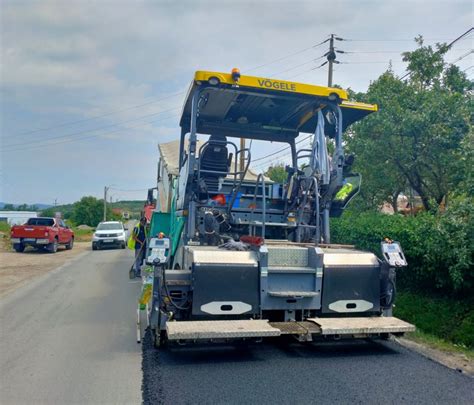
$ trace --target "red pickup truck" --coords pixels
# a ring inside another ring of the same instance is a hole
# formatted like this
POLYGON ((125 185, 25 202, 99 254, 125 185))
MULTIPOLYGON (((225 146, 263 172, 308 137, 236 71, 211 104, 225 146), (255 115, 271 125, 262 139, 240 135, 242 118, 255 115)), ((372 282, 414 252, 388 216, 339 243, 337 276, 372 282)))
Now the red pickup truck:
POLYGON ((64 245, 68 250, 73 248, 74 240, 74 232, 66 226, 63 220, 54 218, 38 217, 40 218, 30 218, 25 225, 11 227, 11 242, 16 252, 23 252, 26 246, 30 246, 41 249, 44 249, 51 253, 55 253, 60 245, 64 245))

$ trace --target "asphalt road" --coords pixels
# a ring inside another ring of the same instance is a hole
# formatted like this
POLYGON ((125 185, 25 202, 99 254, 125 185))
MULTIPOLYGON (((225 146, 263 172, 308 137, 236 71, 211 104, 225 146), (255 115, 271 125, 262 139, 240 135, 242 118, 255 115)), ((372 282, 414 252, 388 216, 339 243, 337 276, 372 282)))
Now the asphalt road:
POLYGON ((78 260, 55 271, 1 301, 0 404, 47 403, 139 404, 240 404, 244 403, 273 404, 301 403, 322 404, 384 403, 449 404, 474 404, 474 379, 433 362, 392 342, 376 343, 364 342, 309 345, 280 341, 266 342, 243 347, 238 345, 173 347, 159 352, 153 349, 148 338, 142 347, 135 342, 135 311, 140 285, 127 279, 132 252, 120 250, 87 252, 78 260))
POLYGON ((246 348, 235 346, 212 347, 204 345, 199 347, 178 347, 159 352, 153 351, 149 339, 145 342, 143 363, 144 377, 144 404, 153 404, 356 404, 474 404, 474 379, 431 361, 392 342, 364 342, 309 345, 284 342, 268 342, 252 345, 246 348))
POLYGON ((66 404, 73 403, 116 404, 121 403, 136 404, 141 402, 141 347, 135 341, 135 315, 139 284, 128 281, 128 270, 133 256, 128 250, 103 250, 96 252, 89 251, 78 259, 19 290, 1 302, 0 384, 0 404, 66 404))

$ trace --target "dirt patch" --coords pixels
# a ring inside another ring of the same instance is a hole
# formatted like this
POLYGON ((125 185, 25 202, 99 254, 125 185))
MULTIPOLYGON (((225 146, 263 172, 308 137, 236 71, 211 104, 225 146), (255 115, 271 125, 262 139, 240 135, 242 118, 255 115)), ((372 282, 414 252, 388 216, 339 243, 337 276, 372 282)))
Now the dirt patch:
POLYGON ((27 248, 24 253, 17 253, 13 251, 0 250, 0 298, 4 297, 33 279, 38 277, 62 265, 82 253, 91 249, 90 243, 84 242, 76 242, 72 250, 67 250, 63 247, 58 248, 57 253, 53 254, 37 251, 31 248, 27 248))
POLYGON ((447 367, 467 374, 474 377, 474 361, 462 353, 450 352, 442 351, 421 343, 415 342, 406 338, 396 338, 395 340, 402 345, 423 355, 447 367))

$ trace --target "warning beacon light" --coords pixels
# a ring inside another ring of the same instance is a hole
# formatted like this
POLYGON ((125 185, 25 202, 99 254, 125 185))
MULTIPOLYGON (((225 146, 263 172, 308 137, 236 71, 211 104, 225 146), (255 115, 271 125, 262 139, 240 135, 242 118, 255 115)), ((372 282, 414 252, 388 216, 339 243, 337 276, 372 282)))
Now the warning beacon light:
POLYGON ((233 68, 231 72, 231 75, 234 82, 238 82, 240 78, 240 70, 237 68, 233 68))

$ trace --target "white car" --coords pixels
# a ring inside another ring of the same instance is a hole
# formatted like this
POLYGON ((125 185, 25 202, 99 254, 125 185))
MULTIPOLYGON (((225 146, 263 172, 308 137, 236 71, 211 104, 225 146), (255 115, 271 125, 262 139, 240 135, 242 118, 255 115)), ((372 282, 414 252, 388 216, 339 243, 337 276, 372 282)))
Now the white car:
POLYGON ((120 247, 123 249, 125 249, 127 243, 127 239, 128 229, 124 227, 123 223, 116 221, 109 221, 107 222, 101 222, 97 227, 92 239, 92 249, 96 250, 100 249, 104 247, 120 247))

